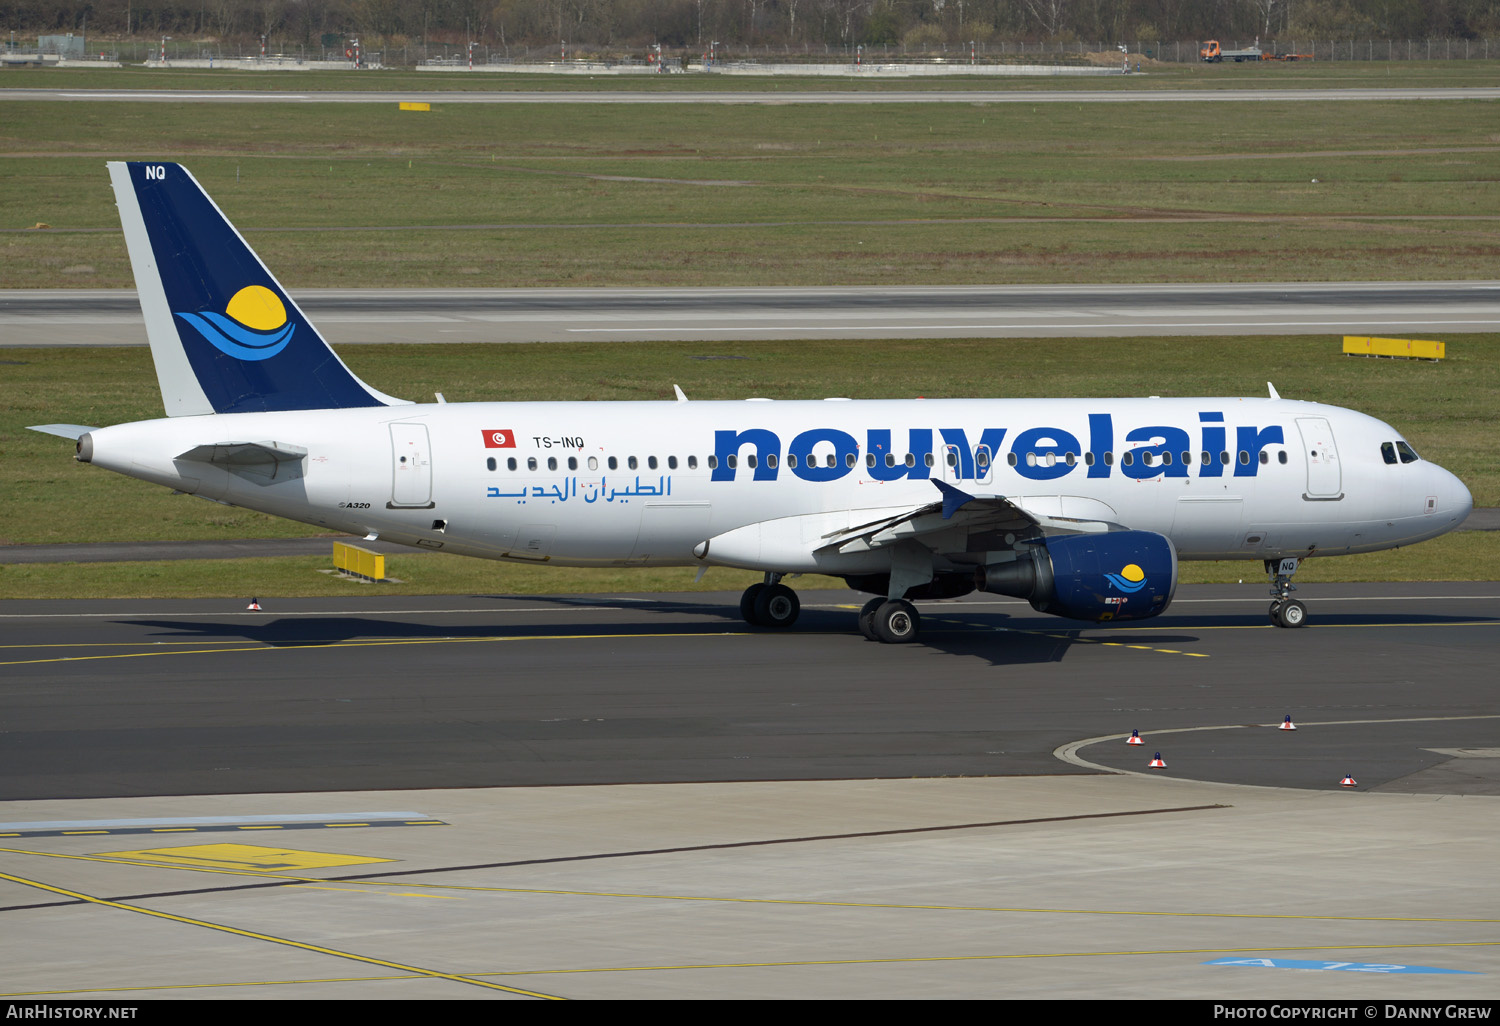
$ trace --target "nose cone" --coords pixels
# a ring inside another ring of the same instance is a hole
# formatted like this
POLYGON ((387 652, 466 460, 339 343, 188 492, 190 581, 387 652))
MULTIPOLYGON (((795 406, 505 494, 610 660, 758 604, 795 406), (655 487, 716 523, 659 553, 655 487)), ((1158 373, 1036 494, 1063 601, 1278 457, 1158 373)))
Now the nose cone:
POLYGON ((1431 465, 1437 479, 1434 483, 1435 493, 1438 497, 1438 514, 1445 523, 1444 530, 1451 530, 1460 526, 1469 515, 1473 507, 1472 494, 1461 480, 1443 468, 1431 465))

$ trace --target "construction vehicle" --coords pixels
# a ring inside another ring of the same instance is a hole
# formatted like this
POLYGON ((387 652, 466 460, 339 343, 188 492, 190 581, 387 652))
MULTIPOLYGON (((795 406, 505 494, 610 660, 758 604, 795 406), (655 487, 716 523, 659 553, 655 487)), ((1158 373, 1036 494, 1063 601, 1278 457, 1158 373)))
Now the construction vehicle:
POLYGON ((1255 45, 1247 49, 1225 51, 1221 49, 1219 41, 1215 40, 1206 41, 1200 51, 1200 57, 1203 62, 1218 63, 1228 59, 1236 62, 1251 61, 1258 61, 1262 59, 1263 53, 1259 47, 1257 38, 1255 45))

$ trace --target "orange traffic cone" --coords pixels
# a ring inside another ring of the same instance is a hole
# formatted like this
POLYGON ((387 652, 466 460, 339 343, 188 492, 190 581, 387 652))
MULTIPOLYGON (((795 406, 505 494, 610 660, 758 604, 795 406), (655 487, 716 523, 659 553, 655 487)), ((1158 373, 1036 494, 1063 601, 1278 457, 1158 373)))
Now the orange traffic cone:
POLYGON ((1162 759, 1160 752, 1156 752, 1154 759, 1149 764, 1149 768, 1166 768, 1166 764, 1162 759))
POLYGON ((1352 787, 1357 786, 1357 782, 1351 776, 1347 775, 1341 780, 1341 786, 1346 787, 1352 787))
POLYGON ((1131 737, 1127 739, 1126 743, 1132 745, 1143 745, 1144 741, 1140 738, 1138 730, 1133 730, 1131 737))
POLYGON ((1293 731, 1297 729, 1289 713, 1278 729, 1286 731, 1293 731))
POLYGON ((262 610, 257 598, 252 598, 251 602, 246 608, 249 610, 262 610))

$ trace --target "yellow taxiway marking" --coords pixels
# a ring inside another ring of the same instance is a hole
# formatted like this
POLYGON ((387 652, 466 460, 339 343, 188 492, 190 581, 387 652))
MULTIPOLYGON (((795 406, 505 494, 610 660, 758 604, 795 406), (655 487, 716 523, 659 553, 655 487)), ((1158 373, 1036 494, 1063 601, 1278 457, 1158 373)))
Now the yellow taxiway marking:
POLYGON ((131 652, 94 655, 67 656, 5 661, 0 661, 0 666, 10 666, 65 662, 167 657, 200 654, 267 652, 418 645, 494 643, 539 641, 610 640, 734 637, 748 635, 749 631, 715 631, 709 632, 680 631, 674 632, 522 635, 509 635, 466 638, 461 637, 327 642, 301 642, 272 645, 258 643, 241 647, 179 649, 167 651, 131 652))
MULTIPOLYGON (((855 965, 933 963, 1037 959, 1185 955, 1364 950, 1392 950, 1409 951, 1497 946, 1500 941, 1464 941, 1368 944, 1329 944, 1240 948, 1217 947, 1045 952, 936 956, 901 956, 841 959, 648 965, 494 971, 468 974, 463 980, 480 983, 479 977, 648 972, 855 965)), ((387 982, 424 978, 425 974, 224 982, 207 984, 164 984, 130 987, 93 987, 64 990, 0 993, 0 999, 55 997, 86 993, 126 994, 144 992, 358 982, 387 982)))
MULTIPOLYGON (((475 885, 427 884, 431 888, 485 892, 638 899, 666 901, 779 905, 807 907, 858 908, 885 910, 946 911, 1101 916, 1178 918, 1221 918, 1278 921, 1282 920, 1377 923, 1426 923, 1489 924, 1500 923, 1500 918, 1420 917, 1323 915, 1259 913, 1156 911, 1121 909, 1098 909, 899 903, 847 902, 808 899, 711 896, 507 887, 491 887, 475 885)), ((360 881, 367 886, 379 881, 360 881)))
POLYGON ((103 856, 153 864, 203 866, 211 868, 248 870, 257 872, 284 871, 304 871, 316 868, 391 862, 396 860, 346 854, 229 843, 219 843, 155 849, 102 852, 103 856))
POLYGON ((196 927, 204 928, 237 936, 291 947, 302 950, 357 961, 423 977, 448 980, 524 996, 555 1000, 562 1000, 558 996, 511 987, 461 974, 452 974, 292 940, 206 921, 113 901, 10 874, 0 873, 0 879, 54 893, 93 904, 196 927))

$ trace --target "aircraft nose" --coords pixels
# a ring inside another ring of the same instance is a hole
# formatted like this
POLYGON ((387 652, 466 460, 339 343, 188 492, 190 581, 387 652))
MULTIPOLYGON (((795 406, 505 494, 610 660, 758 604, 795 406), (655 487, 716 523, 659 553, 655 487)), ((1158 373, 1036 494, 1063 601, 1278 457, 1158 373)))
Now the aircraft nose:
POLYGON ((1439 512, 1450 521, 1452 529, 1458 527, 1469 515, 1473 507, 1472 495, 1466 486, 1457 476, 1442 468, 1435 467, 1438 479, 1435 483, 1436 493, 1439 498, 1439 512))

